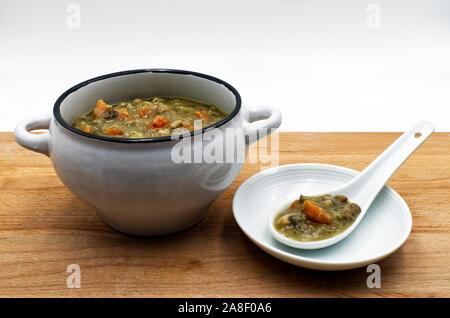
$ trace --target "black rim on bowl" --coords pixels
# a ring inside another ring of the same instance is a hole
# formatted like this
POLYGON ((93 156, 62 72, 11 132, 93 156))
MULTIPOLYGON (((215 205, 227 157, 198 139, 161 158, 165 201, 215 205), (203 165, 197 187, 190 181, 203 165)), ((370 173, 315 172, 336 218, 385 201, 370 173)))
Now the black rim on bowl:
POLYGON ((53 115, 58 123, 65 128, 75 133, 86 137, 113 142, 128 143, 144 143, 170 141, 175 139, 171 136, 165 136, 153 138, 117 138, 91 134, 77 129, 63 119, 60 110, 60 106, 64 99, 72 93, 85 86, 94 82, 113 77, 131 74, 152 72, 150 73, 170 73, 175 74, 190 75, 207 79, 213 81, 222 85, 232 92, 236 100, 236 104, 232 112, 226 117, 220 121, 214 124, 197 131, 190 132, 190 134, 182 135, 178 136, 178 138, 188 137, 203 133, 208 130, 219 127, 226 123, 236 116, 239 112, 241 107, 241 97, 235 88, 226 82, 215 77, 200 73, 182 70, 170 69, 137 69, 112 73, 100 76, 87 80, 76 85, 64 92, 56 101, 53 110, 53 115))

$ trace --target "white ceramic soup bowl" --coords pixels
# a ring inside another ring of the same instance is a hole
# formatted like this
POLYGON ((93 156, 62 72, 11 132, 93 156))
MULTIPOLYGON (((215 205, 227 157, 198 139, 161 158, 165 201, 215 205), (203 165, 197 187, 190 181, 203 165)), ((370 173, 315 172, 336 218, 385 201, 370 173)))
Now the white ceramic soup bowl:
MULTIPOLYGON (((225 152, 245 153, 249 143, 279 127, 281 120, 280 112, 270 107, 262 107, 253 110, 242 108, 240 94, 228 83, 208 75, 187 71, 160 69, 142 69, 109 74, 88 80, 71 88, 61 95, 54 105, 53 116, 46 118, 34 118, 25 120, 18 124, 15 130, 15 139, 22 146, 49 156, 60 179, 74 194, 96 210, 106 224, 122 232, 142 236, 164 235, 186 229, 202 219, 209 205, 232 183, 242 167, 242 161, 225 160, 205 161, 173 160, 173 148, 187 143, 194 145, 193 141, 199 138, 201 147, 216 146, 225 152), (214 125, 186 135, 182 139, 167 137, 132 139, 106 137, 89 134, 70 126, 76 118, 92 109, 99 98, 111 103, 153 96, 174 96, 187 97, 217 105, 230 115, 214 125), (205 138, 210 134, 225 133, 229 127, 238 132, 236 136, 245 140, 243 149, 239 148, 239 141, 229 145, 218 138, 205 138), (29 133, 37 129, 49 129, 44 134, 29 133)), ((195 145, 189 151, 194 152, 195 145)))

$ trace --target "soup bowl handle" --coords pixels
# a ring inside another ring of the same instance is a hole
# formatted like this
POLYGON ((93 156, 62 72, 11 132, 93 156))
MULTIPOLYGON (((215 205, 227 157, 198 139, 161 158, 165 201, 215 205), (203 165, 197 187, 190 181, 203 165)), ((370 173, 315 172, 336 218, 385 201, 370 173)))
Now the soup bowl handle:
POLYGON ((276 129, 280 126, 282 118, 281 113, 278 109, 271 107, 267 106, 257 107, 258 108, 246 107, 246 108, 243 114, 243 127, 245 131, 245 135, 248 137, 248 141, 250 144, 272 133, 276 129))
POLYGON ((29 132, 37 129, 49 129, 51 118, 52 117, 46 116, 44 117, 39 117, 26 119, 20 122, 16 127, 14 133, 15 140, 22 146, 26 148, 49 156, 49 133, 47 132, 40 134, 33 134, 29 132))

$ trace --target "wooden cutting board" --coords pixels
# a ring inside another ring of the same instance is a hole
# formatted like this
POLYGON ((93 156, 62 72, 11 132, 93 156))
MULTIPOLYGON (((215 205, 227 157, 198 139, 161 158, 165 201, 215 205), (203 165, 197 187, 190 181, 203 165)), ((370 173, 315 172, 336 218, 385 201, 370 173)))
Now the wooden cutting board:
MULTIPOLYGON (((413 227, 411 235, 404 245, 394 254, 378 263, 381 268, 381 289, 371 289, 366 286, 367 273, 365 268, 341 272, 319 272, 296 267, 282 262, 268 255, 257 247, 241 232, 232 215, 232 197, 240 183, 261 170, 260 165, 247 163, 234 183, 212 205, 206 218, 195 227, 175 235, 145 239, 124 235, 105 226, 95 212, 69 192, 58 179, 48 158, 24 149, 15 144, 12 133, 0 133, 0 296, 7 297, 116 297, 274 297, 357 296, 381 297, 390 296, 423 297, 435 296, 450 297, 450 133, 435 133, 406 162, 389 181, 389 185, 405 199, 413 215, 413 227), (81 288, 69 289, 66 285, 67 274, 66 269, 69 264, 79 264, 81 271, 81 288)), ((335 164, 361 170, 398 137, 400 133, 280 133, 279 138, 280 164, 311 162, 335 164)))

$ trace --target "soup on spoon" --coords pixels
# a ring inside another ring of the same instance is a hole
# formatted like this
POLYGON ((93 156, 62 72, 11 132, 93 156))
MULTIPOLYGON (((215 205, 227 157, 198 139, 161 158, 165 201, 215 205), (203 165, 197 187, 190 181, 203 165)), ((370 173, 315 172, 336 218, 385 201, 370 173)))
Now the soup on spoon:
POLYGON ((335 244, 349 235, 359 224, 380 191, 391 176, 402 164, 434 131, 434 126, 428 122, 422 121, 416 123, 411 129, 403 134, 356 177, 339 188, 318 193, 310 193, 308 197, 301 195, 298 201, 294 201, 287 210, 279 211, 273 211, 269 219, 269 227, 274 238, 283 243, 292 247, 304 249, 314 249, 326 247, 335 244))
POLYGON ((342 195, 331 195, 327 194, 320 196, 308 196, 300 195, 299 199, 294 201, 288 208, 282 211, 275 217, 274 224, 277 231, 287 237, 299 241, 314 241, 328 238, 342 232, 350 226, 361 212, 360 207, 355 203, 349 202, 347 197, 342 195))

